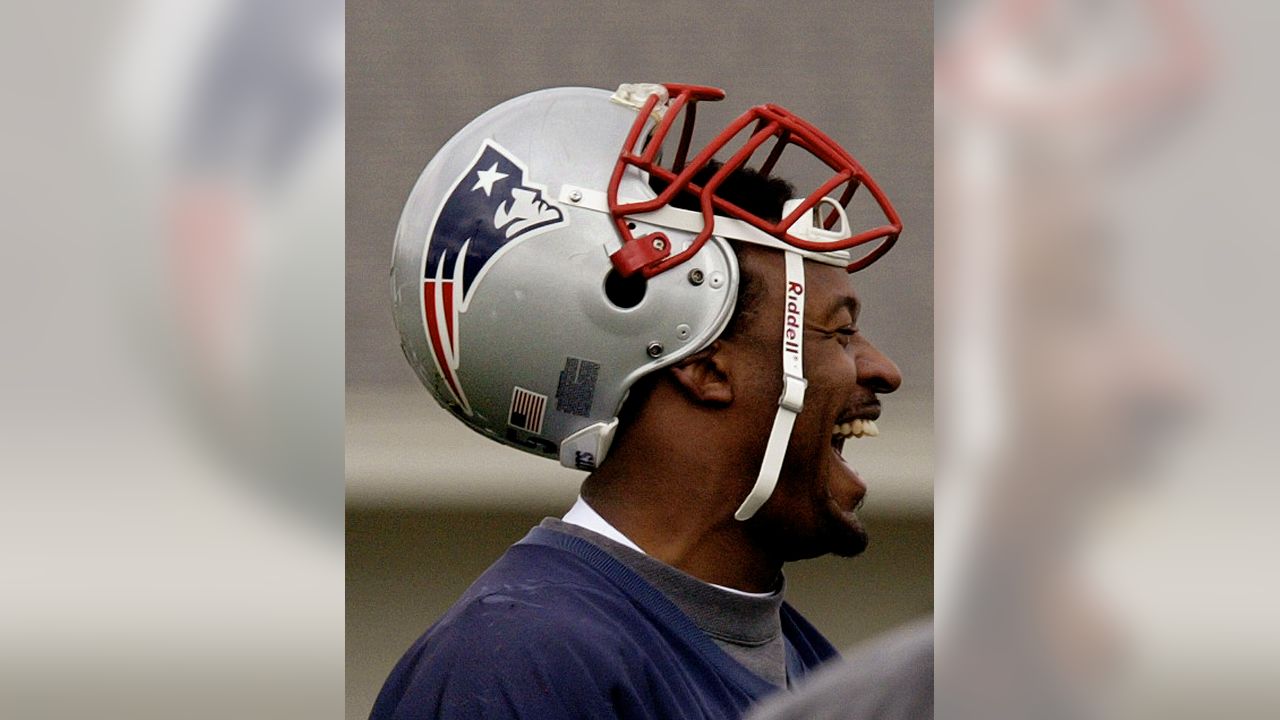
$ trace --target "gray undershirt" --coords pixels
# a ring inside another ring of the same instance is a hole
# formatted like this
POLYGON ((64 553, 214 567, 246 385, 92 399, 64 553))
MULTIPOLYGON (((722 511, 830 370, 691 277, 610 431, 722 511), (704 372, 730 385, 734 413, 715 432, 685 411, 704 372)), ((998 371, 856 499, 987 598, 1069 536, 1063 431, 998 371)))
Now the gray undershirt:
POLYGON ((589 541, 604 550, 663 593, 727 654, 756 675, 780 687, 787 687, 785 641, 781 630, 780 611, 786 582, 780 575, 777 591, 763 597, 742 595, 718 588, 651 557, 585 528, 554 518, 545 518, 540 527, 589 541))

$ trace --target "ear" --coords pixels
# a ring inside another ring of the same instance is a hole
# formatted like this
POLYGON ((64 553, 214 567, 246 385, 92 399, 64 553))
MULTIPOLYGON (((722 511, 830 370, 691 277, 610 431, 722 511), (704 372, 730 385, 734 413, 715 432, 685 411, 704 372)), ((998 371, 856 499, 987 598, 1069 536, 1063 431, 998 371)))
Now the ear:
POLYGON ((717 340, 708 347, 675 364, 669 368, 671 375, 682 389, 695 401, 704 404, 723 407, 731 404, 734 398, 727 365, 721 342, 717 340))

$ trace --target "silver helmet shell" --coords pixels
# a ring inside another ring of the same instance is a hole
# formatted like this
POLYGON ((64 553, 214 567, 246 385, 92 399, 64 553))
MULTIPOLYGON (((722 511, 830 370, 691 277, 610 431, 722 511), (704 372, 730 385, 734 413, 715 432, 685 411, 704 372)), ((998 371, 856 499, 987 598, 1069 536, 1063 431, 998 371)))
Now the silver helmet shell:
MULTIPOLYGON (((701 350, 721 333, 733 312, 738 283, 737 260, 727 240, 713 236, 682 268, 647 279, 640 300, 611 298, 605 287, 620 240, 609 214, 577 203, 581 190, 603 194, 622 146, 637 117, 636 109, 611 101, 611 92, 585 88, 556 88, 525 94, 491 109, 464 127, 430 161, 407 200, 397 232, 391 276, 395 318, 406 358, 437 401, 468 426, 493 440, 588 471, 604 459, 627 390, 642 376, 701 350)), ((639 201, 656 197, 643 170, 628 167, 618 189, 618 195, 639 201)), ((675 248, 688 247, 696 233, 662 227, 675 248)), ((636 234, 650 230, 637 220, 636 234)))

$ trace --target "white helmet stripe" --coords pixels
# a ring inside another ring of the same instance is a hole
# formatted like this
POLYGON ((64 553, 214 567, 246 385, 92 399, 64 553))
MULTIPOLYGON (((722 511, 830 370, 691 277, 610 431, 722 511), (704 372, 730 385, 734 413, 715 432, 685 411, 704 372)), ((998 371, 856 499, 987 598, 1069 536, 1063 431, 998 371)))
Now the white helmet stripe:
MULTIPOLYGON (((839 267, 847 267, 853 259, 849 250, 836 250, 825 252, 804 250, 786 243, 739 219, 714 214, 714 235, 727 239, 736 240, 797 254, 805 258, 839 267)), ((632 219, 661 227, 696 233, 702 229, 705 223, 702 213, 668 206, 651 212, 636 214, 632 219)), ((567 184, 562 187, 558 200, 567 206, 575 206, 605 214, 609 213, 607 196, 604 192, 567 184)), ((611 254, 621 246, 616 238, 611 238, 606 247, 611 254)), ((621 199, 625 203, 639 202, 631 199, 621 199)), ((841 209, 841 219, 846 217, 841 209)), ((815 239, 821 239, 823 235, 817 235, 815 239)))

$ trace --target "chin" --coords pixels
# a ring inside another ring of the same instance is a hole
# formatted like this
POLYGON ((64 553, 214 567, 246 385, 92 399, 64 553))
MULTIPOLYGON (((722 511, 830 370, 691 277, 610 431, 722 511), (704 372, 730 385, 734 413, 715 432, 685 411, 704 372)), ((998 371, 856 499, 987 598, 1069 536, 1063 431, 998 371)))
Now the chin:
POLYGON ((836 467, 820 467, 818 471, 794 472, 780 479, 775 495, 749 523, 765 547, 785 562, 810 559, 832 554, 842 557, 854 557, 865 551, 869 543, 868 535, 856 513, 866 492, 865 484, 841 459, 836 467))
POLYGON ((859 555, 866 550, 869 544, 869 536, 856 515, 853 511, 844 512, 832 507, 834 516, 828 525, 827 540, 827 552, 842 557, 853 557, 859 555))
POLYGON ((792 524, 785 531, 776 533, 770 545, 778 550, 782 561, 789 562, 811 559, 831 554, 841 557, 853 557, 859 555, 868 547, 869 541, 868 535, 854 512, 841 512, 833 506, 819 507, 802 531, 792 524))
POLYGON ((827 476, 825 497, 818 503, 817 514, 821 523, 819 533, 825 546, 823 552, 843 557, 853 557, 865 551, 869 543, 868 535, 856 513, 866 495, 866 486, 860 477, 841 459, 832 474, 827 476))
POLYGON ((830 552, 836 556, 849 558, 857 556, 866 550, 869 544, 869 538, 865 531, 860 528, 855 532, 851 533, 847 533, 836 542, 832 543, 830 552))

